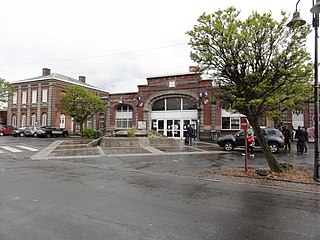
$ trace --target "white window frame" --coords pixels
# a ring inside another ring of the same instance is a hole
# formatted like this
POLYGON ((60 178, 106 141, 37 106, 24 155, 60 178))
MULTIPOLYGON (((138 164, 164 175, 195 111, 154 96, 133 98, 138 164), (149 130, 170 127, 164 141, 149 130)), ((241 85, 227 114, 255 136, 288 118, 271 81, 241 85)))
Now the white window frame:
POLYGON ((13 92, 13 98, 12 102, 13 104, 17 104, 17 99, 18 93, 17 92, 13 92))
POLYGON ((22 104, 26 104, 27 102, 27 91, 22 91, 22 104))
POLYGON ((36 126, 37 122, 37 117, 36 113, 32 113, 31 118, 31 124, 32 126, 36 126))
POLYGON ((24 127, 27 125, 27 117, 25 113, 24 112, 21 116, 21 126, 24 127))
POLYGON ((48 89, 42 89, 42 102, 45 103, 48 101, 48 89))
POLYGON ((14 114, 12 116, 12 126, 17 127, 17 116, 18 115, 14 114))
POLYGON ((60 128, 65 128, 66 117, 65 114, 61 114, 60 117, 60 128))
POLYGON ((32 101, 30 102, 34 103, 37 103, 37 90, 32 90, 32 101))
POLYGON ((47 114, 46 113, 42 113, 41 122, 41 126, 46 126, 47 124, 47 114))

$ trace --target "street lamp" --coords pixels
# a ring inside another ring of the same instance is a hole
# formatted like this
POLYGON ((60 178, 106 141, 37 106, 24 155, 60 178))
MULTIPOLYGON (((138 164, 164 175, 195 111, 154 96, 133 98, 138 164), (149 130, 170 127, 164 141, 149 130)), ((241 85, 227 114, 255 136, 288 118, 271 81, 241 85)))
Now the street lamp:
MULTIPOLYGON (((318 67, 318 32, 319 22, 320 4, 320 0, 317 0, 315 5, 313 0, 312 1, 312 6, 313 6, 310 10, 313 15, 313 19, 312 23, 315 31, 315 36, 314 69, 314 120, 315 124, 314 129, 314 180, 320 182, 320 172, 319 151, 319 139, 318 141, 319 133, 319 111, 318 106, 319 98, 318 67)), ((293 19, 286 25, 289 27, 296 27, 304 25, 306 21, 300 18, 300 14, 297 9, 300 0, 298 0, 296 4, 296 10, 293 15, 293 19)))

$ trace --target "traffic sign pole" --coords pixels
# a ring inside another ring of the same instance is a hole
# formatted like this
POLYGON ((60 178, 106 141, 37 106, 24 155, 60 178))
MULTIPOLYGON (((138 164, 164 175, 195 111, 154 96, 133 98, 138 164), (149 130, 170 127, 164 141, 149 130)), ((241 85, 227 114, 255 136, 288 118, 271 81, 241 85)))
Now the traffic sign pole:
POLYGON ((245 170, 246 174, 248 170, 248 148, 247 135, 247 131, 249 124, 248 119, 246 118, 242 118, 241 121, 241 128, 244 132, 245 149, 245 170))

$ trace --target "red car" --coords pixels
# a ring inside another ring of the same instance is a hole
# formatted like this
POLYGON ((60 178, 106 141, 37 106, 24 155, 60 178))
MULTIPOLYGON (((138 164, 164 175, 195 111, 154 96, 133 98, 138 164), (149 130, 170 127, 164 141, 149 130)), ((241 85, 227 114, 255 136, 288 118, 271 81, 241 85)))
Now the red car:
POLYGON ((0 136, 8 135, 12 135, 11 134, 15 129, 16 131, 16 128, 10 125, 0 125, 0 136))

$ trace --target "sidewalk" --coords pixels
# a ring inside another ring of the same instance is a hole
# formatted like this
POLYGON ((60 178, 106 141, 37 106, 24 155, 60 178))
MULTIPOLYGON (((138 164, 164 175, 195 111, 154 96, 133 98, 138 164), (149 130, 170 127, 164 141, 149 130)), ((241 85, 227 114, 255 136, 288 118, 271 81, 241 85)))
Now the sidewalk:
POLYGON ((216 144, 198 141, 194 141, 191 146, 185 145, 183 139, 179 142, 178 146, 155 146, 133 147, 108 147, 92 146, 92 140, 80 139, 70 139, 66 140, 60 140, 56 141, 46 148, 31 157, 32 160, 54 159, 75 158, 102 157, 101 156, 111 157, 118 156, 135 156, 173 154, 191 154, 200 154, 221 151, 225 152, 216 144))

